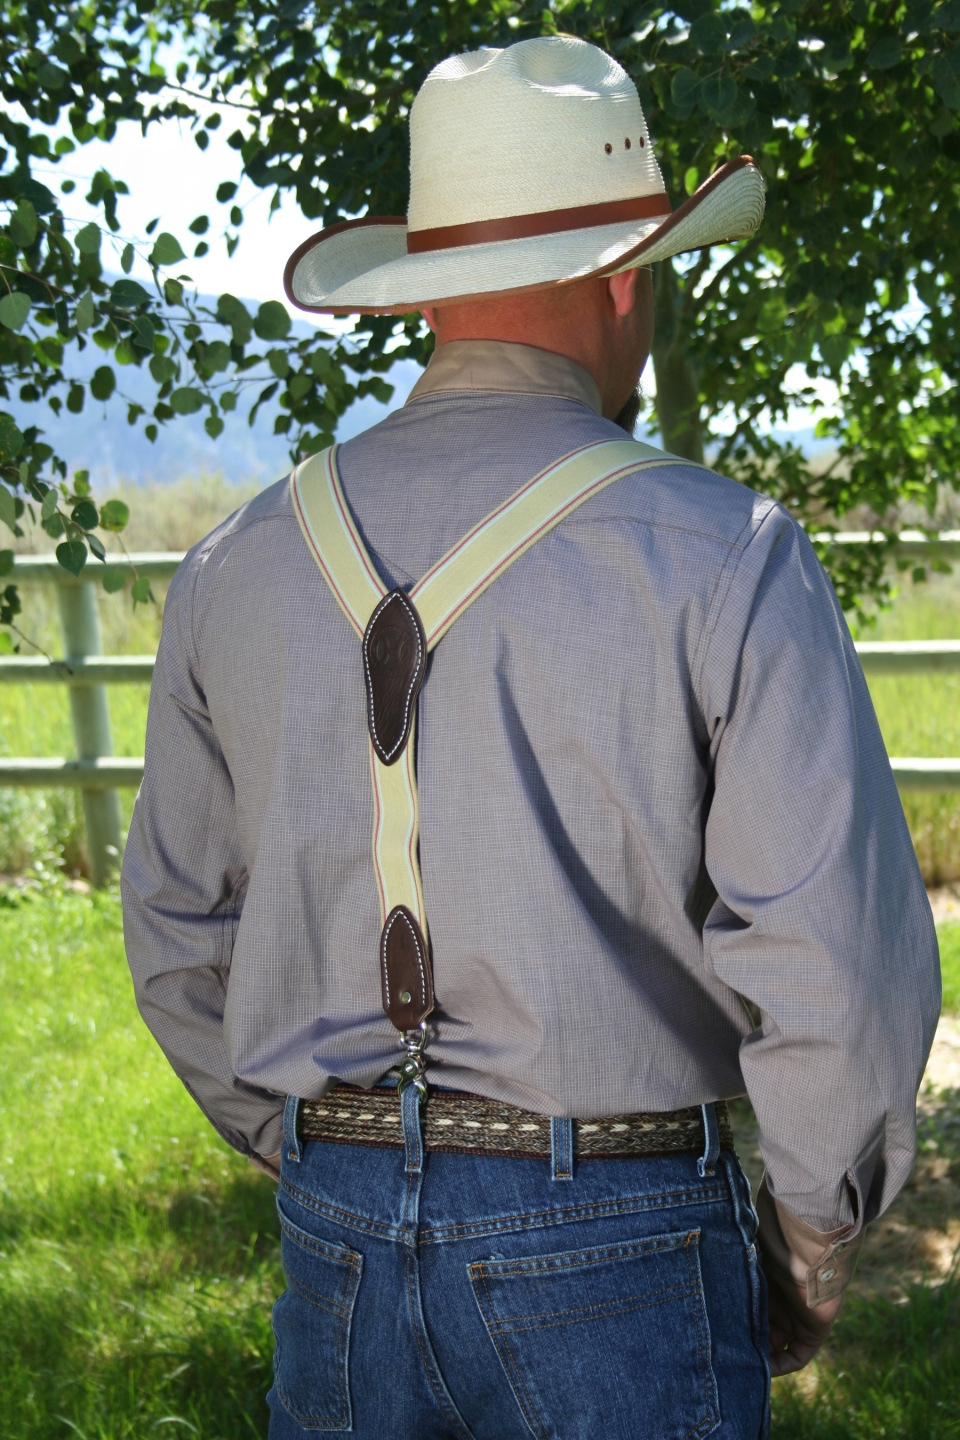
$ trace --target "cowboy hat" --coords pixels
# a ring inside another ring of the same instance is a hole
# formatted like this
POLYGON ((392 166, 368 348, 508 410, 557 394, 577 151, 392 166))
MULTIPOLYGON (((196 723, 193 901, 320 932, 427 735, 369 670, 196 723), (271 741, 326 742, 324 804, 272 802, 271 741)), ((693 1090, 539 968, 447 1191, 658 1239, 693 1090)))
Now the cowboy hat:
POLYGON ((723 165, 672 214, 634 83, 619 64, 602 50, 573 36, 550 36, 523 41, 503 49, 483 49, 450 57, 432 70, 417 95, 410 113, 410 199, 407 217, 365 217, 327 227, 302 244, 289 259, 284 276, 285 294, 298 309, 329 313, 407 313, 428 304, 471 299, 509 290, 528 290, 648 264, 685 251, 748 236, 759 227, 765 206, 762 174, 748 155, 723 165))

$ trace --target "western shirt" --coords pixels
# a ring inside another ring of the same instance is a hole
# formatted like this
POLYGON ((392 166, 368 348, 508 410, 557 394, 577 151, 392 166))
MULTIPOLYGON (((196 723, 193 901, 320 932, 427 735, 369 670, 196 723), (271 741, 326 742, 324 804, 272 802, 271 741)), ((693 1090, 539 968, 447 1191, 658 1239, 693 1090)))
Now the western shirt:
MULTIPOLYGON (((931 914, 863 674, 832 588, 803 530, 777 502, 692 463, 648 468, 596 494, 537 543, 468 608, 433 652, 419 702, 417 737, 421 868, 438 1003, 428 1053, 432 1081, 562 1117, 665 1110, 750 1093, 775 1204, 819 1235, 851 1235, 895 1198, 914 1161, 916 1095, 939 1009, 939 964, 931 914)), ((260 493, 187 554, 169 589, 150 703, 143 784, 133 814, 122 875, 127 950, 141 1012, 178 1074, 223 1137, 241 1152, 268 1156, 279 1149, 283 1096, 318 1097, 337 1080, 370 1087, 398 1062, 397 1036, 382 1009, 378 968, 379 906, 371 849, 374 818, 360 645, 305 543, 284 480, 260 493)), ((601 413, 598 387, 572 360, 525 346, 461 341, 440 348, 404 407, 338 449, 344 494, 384 585, 407 589, 470 529, 549 463, 586 443, 624 437, 601 413)))

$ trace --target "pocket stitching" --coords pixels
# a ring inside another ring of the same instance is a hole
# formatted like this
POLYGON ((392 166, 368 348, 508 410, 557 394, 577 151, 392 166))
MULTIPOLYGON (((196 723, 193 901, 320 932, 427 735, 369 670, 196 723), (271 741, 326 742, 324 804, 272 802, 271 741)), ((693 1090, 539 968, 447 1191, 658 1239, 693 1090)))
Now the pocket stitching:
POLYGON ((336 1413, 326 1416, 301 1414, 280 1379, 280 1364, 282 1349, 274 1327, 275 1349, 275 1369, 274 1380, 277 1394, 289 1414, 306 1429, 348 1430, 352 1428, 352 1411, 349 1389, 349 1330, 362 1272, 362 1256, 344 1247, 337 1246, 310 1236, 287 1219, 278 1208, 281 1229, 291 1243, 308 1254, 316 1255, 351 1273, 346 1276, 346 1292, 344 1301, 338 1304, 291 1275, 287 1277, 287 1290, 297 1294, 305 1301, 337 1321, 336 1348, 338 1357, 343 1346, 343 1363, 337 1365, 337 1398, 340 1406, 336 1413), (344 1328, 348 1335, 344 1341, 344 1328))
MULTIPOLYGON (((489 1337, 508 1375, 512 1377, 514 1393, 524 1418, 537 1440, 550 1440, 544 1421, 535 1408, 506 1336, 520 1332, 515 1328, 507 1332, 496 1319, 488 1284, 489 1279, 551 1275, 616 1259, 633 1259, 675 1251, 683 1252, 689 1277, 687 1286, 673 1289, 672 1299, 688 1297, 695 1301, 696 1349, 702 1380, 705 1415, 685 1433, 681 1440, 706 1440, 720 1422, 715 1406, 716 1382, 704 1333, 706 1306, 698 1260, 698 1247, 701 1231, 697 1229, 665 1236, 647 1237, 634 1242, 622 1242, 555 1258, 565 1263, 543 1266, 538 1262, 548 1257, 535 1257, 534 1261, 476 1262, 467 1267, 482 1290, 485 1303, 480 1303, 480 1293, 477 1298, 489 1337), (591 1255, 591 1259, 583 1263, 583 1254, 591 1255)), ((554 1328, 548 1325, 523 1327, 528 1330, 554 1328)), ((626 1310, 609 1313, 627 1313, 644 1307, 637 1305, 626 1310)), ((652 1294, 662 1295, 668 1292, 661 1290, 652 1294)))
POLYGON ((630 1313, 660 1303, 665 1299, 697 1298, 696 1286, 691 1285, 651 1292, 649 1300, 636 1296, 625 1297, 622 1301, 586 1307, 572 1307, 565 1311, 550 1312, 550 1316, 542 1315, 519 1316, 509 1323, 497 1322, 496 1327, 500 1333, 507 1334, 526 1330, 555 1328, 584 1320, 630 1313), (552 1316, 569 1316, 572 1318, 552 1320, 552 1316), (517 1322, 530 1322, 546 1321, 540 1324, 517 1322))

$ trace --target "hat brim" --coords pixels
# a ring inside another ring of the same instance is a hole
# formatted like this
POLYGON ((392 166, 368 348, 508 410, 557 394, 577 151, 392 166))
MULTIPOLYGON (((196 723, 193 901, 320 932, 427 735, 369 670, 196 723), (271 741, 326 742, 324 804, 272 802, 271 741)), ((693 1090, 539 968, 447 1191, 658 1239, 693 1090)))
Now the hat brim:
POLYGON ((687 201, 665 219, 626 222, 414 253, 407 253, 407 227, 403 217, 365 218, 328 227, 309 239, 291 256, 284 273, 284 289, 294 307, 319 313, 405 314, 429 305, 481 299, 505 291, 526 292, 656 262, 673 255, 752 235, 761 224, 764 208, 764 181, 752 158, 745 155, 719 168, 687 201))

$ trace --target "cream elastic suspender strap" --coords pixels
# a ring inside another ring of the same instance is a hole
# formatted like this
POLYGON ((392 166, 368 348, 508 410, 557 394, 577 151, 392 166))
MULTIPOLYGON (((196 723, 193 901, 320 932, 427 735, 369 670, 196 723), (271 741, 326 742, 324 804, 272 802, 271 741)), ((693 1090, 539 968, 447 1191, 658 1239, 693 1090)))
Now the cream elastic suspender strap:
MULTIPOLYGON (((388 592, 373 567, 344 498, 336 467, 336 445, 297 466, 290 480, 294 508, 307 543, 345 615, 364 642, 363 655, 368 683, 370 679, 368 648, 374 614, 387 603, 410 612, 397 618, 408 626, 409 647, 432 649, 466 608, 522 554, 588 498, 620 478, 651 466, 687 463, 644 444, 626 439, 594 443, 563 457, 537 475, 471 531, 422 577, 406 598, 401 592, 388 592)), ((407 693, 406 725, 387 749, 377 740, 370 698, 370 762, 375 805, 373 852, 384 930, 381 942, 381 968, 385 1008, 402 1033, 420 1027, 433 1002, 426 937, 427 929, 418 856, 418 805, 414 760, 417 680, 407 693), (392 994, 387 947, 404 939, 407 965, 396 972, 413 977, 398 994, 392 994)), ((412 657, 422 678, 426 653, 412 657)))

